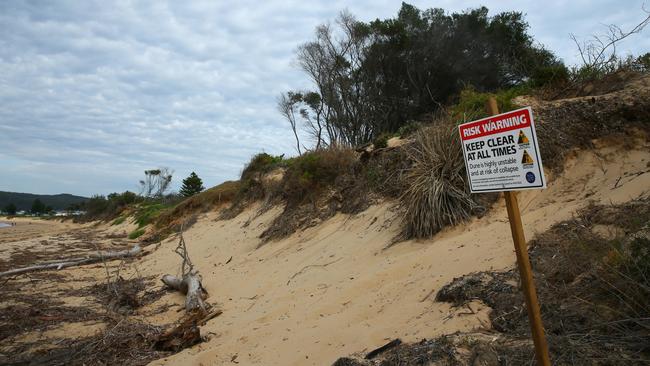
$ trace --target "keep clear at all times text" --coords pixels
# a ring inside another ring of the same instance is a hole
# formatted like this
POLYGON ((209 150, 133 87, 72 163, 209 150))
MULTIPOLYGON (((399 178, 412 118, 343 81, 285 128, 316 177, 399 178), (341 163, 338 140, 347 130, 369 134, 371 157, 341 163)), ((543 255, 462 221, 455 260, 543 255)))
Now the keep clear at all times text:
POLYGON ((517 150, 515 146, 515 140, 513 135, 505 135, 478 141, 465 143, 465 147, 467 154, 467 161, 472 175, 480 175, 496 173, 513 173, 519 171, 519 167, 515 165, 517 161, 516 157, 511 155, 517 155, 517 150), (478 161, 483 159, 492 159, 484 162, 478 161), (504 159, 494 160, 495 157, 499 158, 504 156, 504 159))

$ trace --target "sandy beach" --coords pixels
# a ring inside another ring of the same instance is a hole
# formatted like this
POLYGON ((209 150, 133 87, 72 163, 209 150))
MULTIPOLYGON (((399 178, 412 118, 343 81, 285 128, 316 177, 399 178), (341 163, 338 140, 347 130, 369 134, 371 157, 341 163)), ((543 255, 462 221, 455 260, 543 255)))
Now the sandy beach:
POLYGON ((46 219, 19 217, 0 217, 0 222, 10 224, 10 226, 0 228, 0 243, 4 244, 28 239, 46 235, 50 235, 66 231, 77 226, 68 221, 64 222, 57 219, 46 219))

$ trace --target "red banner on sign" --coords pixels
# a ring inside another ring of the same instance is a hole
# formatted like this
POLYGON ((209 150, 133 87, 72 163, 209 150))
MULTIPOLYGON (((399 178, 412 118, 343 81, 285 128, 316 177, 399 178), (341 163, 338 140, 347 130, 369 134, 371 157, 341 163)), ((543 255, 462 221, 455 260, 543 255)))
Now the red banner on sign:
POLYGON ((499 115, 486 118, 467 124, 460 126, 460 133, 463 141, 488 135, 506 132, 509 131, 529 127, 531 119, 528 107, 523 109, 517 110, 499 115))

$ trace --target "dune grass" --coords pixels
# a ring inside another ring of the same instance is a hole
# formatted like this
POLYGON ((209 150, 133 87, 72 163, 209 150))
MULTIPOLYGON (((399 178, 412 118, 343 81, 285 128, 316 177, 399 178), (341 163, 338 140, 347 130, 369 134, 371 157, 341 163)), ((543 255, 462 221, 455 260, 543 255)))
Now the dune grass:
POLYGON ((456 224, 469 218, 475 204, 470 195, 466 180, 463 156, 459 139, 456 130, 449 125, 420 130, 416 133, 414 142, 405 151, 411 163, 403 176, 403 192, 400 198, 400 203, 404 211, 403 228, 403 238, 425 238, 433 235, 446 226, 456 224))
POLYGON ((132 239, 136 239, 143 235, 145 233, 145 229, 143 228, 139 228, 129 233, 128 238, 134 240, 132 239))

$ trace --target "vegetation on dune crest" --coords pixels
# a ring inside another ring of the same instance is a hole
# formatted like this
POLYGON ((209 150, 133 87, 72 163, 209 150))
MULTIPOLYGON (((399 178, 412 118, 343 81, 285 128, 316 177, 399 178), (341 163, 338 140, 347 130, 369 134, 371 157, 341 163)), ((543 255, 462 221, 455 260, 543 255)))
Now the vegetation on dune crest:
POLYGON ((353 174, 353 170, 357 159, 353 151, 349 149, 337 148, 329 148, 309 152, 291 161, 281 183, 277 194, 281 196, 290 204, 300 204, 306 202, 312 203, 316 201, 324 189, 335 184, 337 178, 346 175, 353 174))
POLYGON ((174 206, 160 212, 155 221, 155 231, 154 236, 149 240, 159 240, 178 231, 183 223, 186 229, 194 220, 198 214, 219 208, 233 201, 240 189, 241 185, 239 181, 227 181, 221 184, 203 191, 185 199, 174 206))
MULTIPOLYGON (((226 218, 232 217, 242 211, 251 201, 264 200, 263 210, 271 206, 267 203, 284 205, 284 211, 269 226, 262 236, 265 241, 284 237, 300 229, 312 226, 338 212, 355 213, 368 207, 377 197, 395 198, 402 211, 403 225, 398 239, 425 238, 430 237, 446 226, 456 224, 474 215, 481 215, 497 198, 496 194, 469 195, 463 160, 455 126, 468 119, 484 117, 484 103, 491 94, 466 88, 459 96, 457 104, 419 122, 411 122, 403 129, 408 136, 401 146, 388 148, 387 140, 392 134, 376 139, 374 148, 366 147, 357 149, 336 147, 321 148, 290 159, 261 154, 254 157, 242 174, 242 186, 226 218), (279 168, 282 179, 267 180, 266 175, 279 168)), ((650 129, 647 103, 643 101, 648 90, 638 86, 628 92, 625 88, 632 83, 644 80, 644 76, 636 74, 621 82, 615 90, 609 89, 601 97, 575 98, 554 102, 539 101, 535 109, 538 133, 545 166, 558 171, 562 169, 566 154, 575 149, 591 147, 595 138, 625 136, 634 127, 646 132, 650 129), (625 103, 612 103, 614 99, 625 103)), ((500 108, 504 110, 516 108, 515 98, 525 93, 537 91, 526 85, 496 92, 500 108)))

